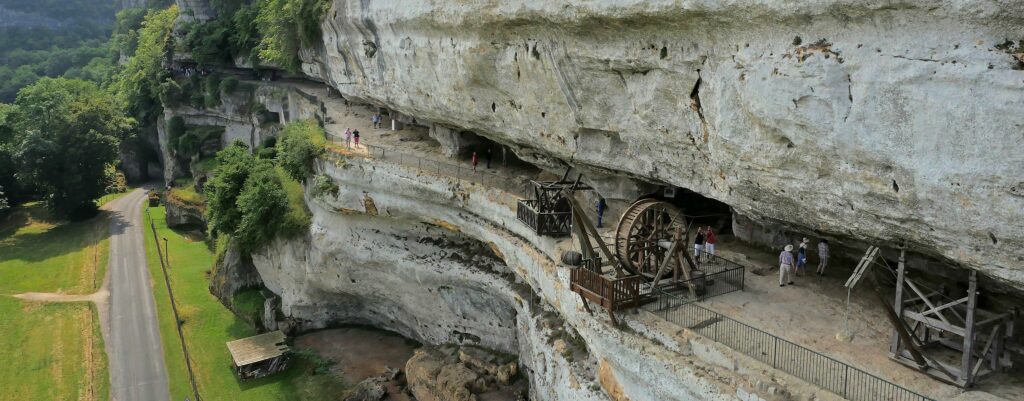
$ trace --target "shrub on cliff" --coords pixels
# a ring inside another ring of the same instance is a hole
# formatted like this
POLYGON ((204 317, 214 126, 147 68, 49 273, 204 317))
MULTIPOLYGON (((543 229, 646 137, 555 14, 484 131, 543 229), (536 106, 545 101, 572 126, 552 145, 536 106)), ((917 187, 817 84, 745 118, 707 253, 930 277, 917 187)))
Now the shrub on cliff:
POLYGON ((325 152, 326 141, 323 129, 314 120, 304 120, 296 122, 285 124, 282 131, 280 143, 277 147, 277 162, 291 177, 300 182, 305 182, 307 178, 313 174, 313 166, 315 159, 325 152))
POLYGON ((210 180, 206 184, 206 215, 211 230, 218 234, 228 235, 235 239, 240 251, 249 253, 278 235, 295 235, 305 230, 309 224, 309 213, 305 207, 301 185, 275 166, 271 161, 255 158, 242 143, 237 142, 217 154, 217 165, 210 180))
POLYGON ((250 155, 246 146, 240 142, 236 142, 221 151, 216 155, 217 165, 214 169, 213 176, 206 184, 205 191, 207 198, 206 216, 210 229, 215 232, 229 235, 235 232, 241 220, 241 214, 237 207, 237 199, 252 170, 255 159, 250 155))
POLYGON ((299 62, 298 53, 301 48, 311 46, 319 40, 321 32, 320 27, 323 17, 329 5, 329 0, 260 0, 258 4, 259 11, 256 20, 261 38, 258 48, 260 58, 294 71, 299 69, 299 62))
POLYGON ((288 198, 283 186, 275 172, 271 162, 264 160, 259 160, 254 163, 253 168, 237 199, 237 206, 240 213, 241 219, 233 237, 237 240, 239 249, 245 252, 249 252, 266 243, 276 236, 284 221, 284 216, 288 211, 288 198))
POLYGON ((123 104, 131 115, 141 122, 151 122, 161 113, 160 99, 163 90, 162 85, 171 76, 162 64, 170 59, 172 38, 171 32, 178 13, 177 7, 173 6, 165 10, 158 11, 152 10, 147 13, 139 31, 135 54, 127 60, 123 68, 114 79, 113 91, 121 97, 123 104))

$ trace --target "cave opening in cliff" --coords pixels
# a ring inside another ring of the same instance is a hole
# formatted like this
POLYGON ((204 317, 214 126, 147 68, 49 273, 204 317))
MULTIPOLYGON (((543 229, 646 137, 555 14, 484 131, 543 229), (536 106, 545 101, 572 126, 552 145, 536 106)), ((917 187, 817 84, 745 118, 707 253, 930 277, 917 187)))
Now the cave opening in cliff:
POLYGON ((687 217, 690 226, 712 227, 718 234, 732 234, 732 210, 728 204, 703 195, 687 188, 669 186, 664 188, 659 192, 649 196, 663 199, 680 208, 687 217))

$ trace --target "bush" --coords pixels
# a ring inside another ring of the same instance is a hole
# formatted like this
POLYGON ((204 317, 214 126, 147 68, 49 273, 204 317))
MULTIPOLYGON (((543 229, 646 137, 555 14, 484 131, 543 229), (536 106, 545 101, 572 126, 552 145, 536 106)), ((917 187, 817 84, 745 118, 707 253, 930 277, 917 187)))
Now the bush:
POLYGON ((238 242, 239 249, 244 252, 250 252, 272 239, 276 234, 283 221, 284 216, 288 209, 288 197, 277 175, 271 162, 260 160, 255 163, 237 199, 237 207, 241 217, 238 227, 233 236, 238 242))
POLYGON ((127 192, 128 189, 126 177, 119 169, 118 171, 116 164, 112 163, 106 166, 104 173, 106 177, 107 183, 105 190, 105 194, 113 194, 127 192))
POLYGON ((298 53, 301 48, 311 46, 319 40, 321 32, 320 27, 323 17, 329 5, 328 0, 260 0, 258 4, 259 10, 256 20, 261 39, 258 48, 260 58, 279 65, 291 71, 297 71, 299 67, 298 53))
POLYGON ((167 120, 166 126, 168 138, 169 142, 176 142, 178 138, 184 135, 186 129, 186 125, 183 117, 179 116, 174 116, 167 120))
POLYGON ((303 183, 313 172, 313 164, 315 159, 324 153, 326 141, 323 129, 312 120, 301 121, 285 124, 281 136, 277 157, 278 164, 294 179, 303 183))
POLYGON ((273 147, 260 147, 257 152, 257 156, 259 159, 270 160, 272 161, 276 159, 277 153, 277 149, 273 147))
POLYGON ((312 192, 316 197, 321 197, 328 194, 332 196, 337 196, 340 190, 339 186, 328 176, 323 174, 319 174, 313 179, 312 192))
POLYGON ((220 91, 226 94, 231 94, 235 92, 238 88, 239 82, 237 78, 233 77, 228 77, 220 82, 220 91))

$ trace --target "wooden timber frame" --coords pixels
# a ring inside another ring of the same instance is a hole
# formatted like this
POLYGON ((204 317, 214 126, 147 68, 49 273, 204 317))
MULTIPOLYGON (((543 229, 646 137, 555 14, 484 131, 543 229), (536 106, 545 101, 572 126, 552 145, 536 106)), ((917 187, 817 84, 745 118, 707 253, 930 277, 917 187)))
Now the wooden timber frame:
MULTIPOLYGON (((614 312, 639 306, 649 298, 650 293, 641 291, 641 286, 652 280, 623 259, 607 245, 599 232, 586 217, 581 207, 573 196, 581 177, 578 177, 573 185, 563 188, 560 198, 567 200, 572 212, 572 228, 576 235, 583 256, 584 266, 572 269, 570 280, 571 290, 579 294, 587 311, 591 312, 588 301, 594 302, 607 311, 612 321, 617 324, 614 312), (614 270, 615 276, 605 275, 602 268, 609 264, 614 270)), ((671 256, 666 258, 660 265, 651 286, 663 275, 671 262, 676 261, 682 267, 684 259, 691 269, 684 269, 686 278, 689 279, 689 271, 696 268, 683 247, 685 231, 681 227, 675 231, 673 244, 667 254, 671 256)))
POLYGON ((569 170, 559 181, 530 181, 533 185, 534 199, 524 199, 517 202, 517 218, 539 235, 558 237, 570 235, 572 228, 572 220, 573 211, 567 199, 573 191, 592 189, 580 183, 578 179, 574 182, 567 180, 569 170))
POLYGON ((969 274, 968 291, 965 297, 954 299, 946 297, 942 290, 930 291, 907 277, 905 265, 905 250, 901 250, 897 273, 895 300, 893 306, 894 316, 898 317, 890 345, 890 357, 899 362, 918 369, 942 381, 965 388, 970 387, 989 375, 1006 370, 1012 366, 1009 351, 1006 346, 1014 334, 1013 311, 1006 313, 994 313, 980 309, 977 305, 978 286, 977 272, 972 270, 969 274), (960 355, 959 364, 950 364, 935 358, 935 353, 952 350, 960 355), (905 297, 905 288, 910 290, 909 297, 905 297))

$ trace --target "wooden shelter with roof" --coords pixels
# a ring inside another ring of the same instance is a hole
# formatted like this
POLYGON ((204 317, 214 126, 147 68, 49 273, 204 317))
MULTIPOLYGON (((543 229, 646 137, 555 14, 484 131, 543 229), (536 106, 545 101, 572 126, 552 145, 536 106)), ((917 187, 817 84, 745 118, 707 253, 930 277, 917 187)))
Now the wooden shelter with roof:
POLYGON ((281 331, 274 331, 246 338, 228 342, 227 346, 232 357, 234 370, 239 379, 244 381, 264 377, 279 372, 287 368, 290 349, 285 343, 286 337, 281 331))

